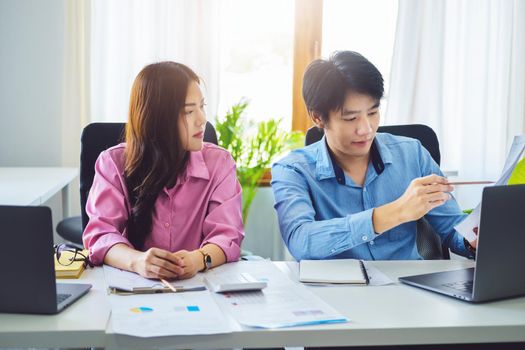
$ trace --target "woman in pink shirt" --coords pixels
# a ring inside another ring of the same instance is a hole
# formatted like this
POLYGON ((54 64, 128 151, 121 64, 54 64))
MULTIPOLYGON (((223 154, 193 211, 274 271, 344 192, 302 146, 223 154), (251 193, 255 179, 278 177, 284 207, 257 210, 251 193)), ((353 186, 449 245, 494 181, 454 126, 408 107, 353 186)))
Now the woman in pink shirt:
POLYGON ((215 145, 202 142, 206 121, 204 100, 197 75, 186 66, 171 61, 147 65, 138 75, 132 87, 128 122, 126 126, 126 142, 102 152, 95 165, 95 175, 86 206, 89 222, 83 234, 84 245, 89 248, 91 261, 98 265, 103 263, 134 272, 149 278, 188 278, 203 270, 239 259, 241 242, 244 236, 241 211, 241 188, 236 176, 235 162, 227 151, 215 145))

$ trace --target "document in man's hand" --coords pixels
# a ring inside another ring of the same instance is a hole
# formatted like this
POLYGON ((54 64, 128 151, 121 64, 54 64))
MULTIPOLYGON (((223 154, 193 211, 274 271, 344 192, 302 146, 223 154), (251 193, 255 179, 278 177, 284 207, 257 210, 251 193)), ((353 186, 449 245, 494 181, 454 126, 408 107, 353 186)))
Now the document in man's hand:
POLYGON ((368 276, 366 270, 362 261, 353 259, 335 259, 331 260, 301 260, 299 278, 301 282, 314 283, 354 284, 368 284, 369 282, 368 276))

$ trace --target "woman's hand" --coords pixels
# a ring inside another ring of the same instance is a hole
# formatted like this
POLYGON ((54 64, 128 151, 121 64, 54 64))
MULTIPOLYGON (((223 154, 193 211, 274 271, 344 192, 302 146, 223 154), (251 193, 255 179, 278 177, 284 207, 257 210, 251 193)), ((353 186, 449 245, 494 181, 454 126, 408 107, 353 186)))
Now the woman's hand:
POLYGON ((437 175, 430 175, 428 176, 414 179, 401 197, 397 200, 400 210, 400 216, 401 222, 406 222, 418 220, 433 209, 443 204, 448 200, 451 199, 451 195, 448 193, 454 190, 453 186, 446 184, 448 183, 447 179, 437 175))
POLYGON ((181 258, 175 254, 165 250, 157 248, 151 248, 144 252, 137 252, 133 258, 132 266, 132 270, 137 273, 146 278, 165 279, 169 279, 180 278, 185 273, 182 267, 183 263, 181 258))
POLYGON ((187 279, 192 277, 196 275, 196 273, 204 269, 204 263, 203 254, 198 250, 190 251, 185 250, 181 250, 172 254, 181 260, 179 266, 183 271, 178 275, 178 279, 187 279))

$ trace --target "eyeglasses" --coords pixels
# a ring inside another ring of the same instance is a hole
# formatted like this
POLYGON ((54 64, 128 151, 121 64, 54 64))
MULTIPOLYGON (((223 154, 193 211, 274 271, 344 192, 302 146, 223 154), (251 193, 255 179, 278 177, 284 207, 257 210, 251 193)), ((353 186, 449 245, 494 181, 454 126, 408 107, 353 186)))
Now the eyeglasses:
POLYGON ((75 262, 80 261, 84 263, 84 267, 93 267, 94 265, 90 262, 89 257, 84 254, 80 248, 65 243, 61 243, 54 246, 55 254, 57 260, 60 265, 65 266, 69 266, 75 262))

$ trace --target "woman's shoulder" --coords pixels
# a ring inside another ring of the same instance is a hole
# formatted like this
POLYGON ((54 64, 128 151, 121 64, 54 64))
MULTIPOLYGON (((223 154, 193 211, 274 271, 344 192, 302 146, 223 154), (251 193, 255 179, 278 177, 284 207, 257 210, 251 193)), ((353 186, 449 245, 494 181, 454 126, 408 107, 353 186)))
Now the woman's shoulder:
POLYGON ((208 164, 222 163, 226 161, 233 163, 235 163, 230 153, 225 149, 217 145, 210 143, 204 142, 201 150, 204 160, 208 164))
POLYGON ((99 166, 108 167, 116 167, 119 172, 124 168, 125 160, 125 155, 126 143, 121 143, 111 147, 101 152, 98 158, 97 163, 99 163, 99 166))

